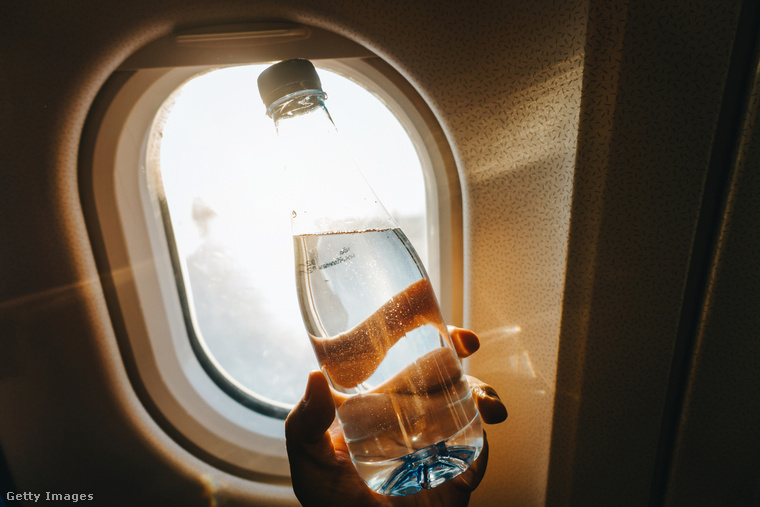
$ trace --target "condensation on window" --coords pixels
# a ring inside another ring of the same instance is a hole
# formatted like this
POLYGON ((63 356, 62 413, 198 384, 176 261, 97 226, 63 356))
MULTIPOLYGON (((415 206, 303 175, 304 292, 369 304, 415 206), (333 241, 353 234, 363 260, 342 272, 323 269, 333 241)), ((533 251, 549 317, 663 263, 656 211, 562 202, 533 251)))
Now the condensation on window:
MULTIPOLYGON (((184 287, 195 333, 215 367, 235 384, 263 398, 286 405, 295 404, 302 396, 308 371, 318 368, 301 319, 295 288, 290 217, 283 169, 272 148, 275 138, 274 128, 258 96, 256 78, 266 66, 256 65, 214 70, 186 82, 170 99, 160 115, 164 120, 160 138, 160 175, 168 218, 184 287)), ((393 113, 372 94, 354 81, 325 70, 319 70, 331 115, 371 186, 413 243, 423 261, 427 263, 426 200, 422 168, 413 143, 393 113), (363 111, 361 119, 351 113, 359 108, 363 111)))

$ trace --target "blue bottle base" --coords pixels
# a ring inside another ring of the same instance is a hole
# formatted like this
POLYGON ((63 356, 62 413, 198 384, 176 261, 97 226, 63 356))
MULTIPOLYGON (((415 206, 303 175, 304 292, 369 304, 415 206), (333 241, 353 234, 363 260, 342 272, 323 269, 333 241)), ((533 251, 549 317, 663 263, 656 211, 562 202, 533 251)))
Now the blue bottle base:
POLYGON ((385 495, 396 496, 410 495, 418 492, 422 489, 431 489, 459 475, 466 470, 475 459, 477 454, 477 449, 467 446, 458 446, 447 448, 444 442, 417 451, 398 460, 401 463, 379 487, 373 489, 385 495))
POLYGON ((482 449, 484 442, 480 418, 476 411, 472 420, 453 436, 447 439, 400 457, 386 460, 358 460, 354 458, 354 463, 358 472, 373 491, 390 496, 402 496, 414 494, 424 489, 431 489, 453 479, 467 470, 478 457, 482 449))

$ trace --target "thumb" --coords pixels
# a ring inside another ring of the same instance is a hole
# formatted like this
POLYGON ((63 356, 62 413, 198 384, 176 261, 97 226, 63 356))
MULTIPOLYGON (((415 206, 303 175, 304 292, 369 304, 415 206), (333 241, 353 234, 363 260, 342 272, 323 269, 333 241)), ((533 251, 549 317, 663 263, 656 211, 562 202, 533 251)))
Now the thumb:
POLYGON ((305 392, 303 399, 292 409, 285 422, 285 432, 286 440, 291 444, 310 444, 318 442, 324 435, 335 418, 335 411, 330 388, 324 375, 321 371, 312 371, 309 375, 305 392))

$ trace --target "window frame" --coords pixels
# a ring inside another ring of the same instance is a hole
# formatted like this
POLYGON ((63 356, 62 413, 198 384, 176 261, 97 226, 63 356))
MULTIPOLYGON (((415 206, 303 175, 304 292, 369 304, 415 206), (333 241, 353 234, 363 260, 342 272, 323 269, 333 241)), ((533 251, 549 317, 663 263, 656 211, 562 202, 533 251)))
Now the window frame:
MULTIPOLYGON (((237 475, 276 482, 289 476, 283 421, 250 409, 224 391, 208 374, 188 337, 187 316, 180 298, 171 249, 161 218, 154 215, 159 206, 146 165, 148 133, 164 101, 179 87, 194 76, 229 65, 252 64, 296 56, 315 58, 317 65, 355 80, 377 95, 398 116, 418 150, 423 167, 428 205, 428 239, 431 253, 437 252, 439 269, 430 273, 447 322, 457 324, 461 321, 461 198, 455 162, 443 133, 424 101, 400 75, 361 47, 345 40, 337 44, 334 34, 292 24, 295 41, 266 48, 258 39, 256 55, 247 50, 232 58, 226 48, 230 38, 219 37, 225 44, 200 51, 190 62, 181 53, 188 48, 168 49, 164 38, 127 60, 102 89, 98 106, 90 114, 83 142, 82 183, 83 205, 107 299, 130 381, 149 412, 165 431, 191 452, 220 468, 237 475), (327 54, 309 55, 323 37, 327 54), (221 54, 233 61, 218 62, 221 54)), ((203 34, 224 33, 220 28, 202 30, 203 34)), ((253 30, 271 29, 273 25, 256 25, 253 30)), ((177 45, 183 34, 170 37, 177 45)), ((235 33, 245 33, 240 26, 235 33)))

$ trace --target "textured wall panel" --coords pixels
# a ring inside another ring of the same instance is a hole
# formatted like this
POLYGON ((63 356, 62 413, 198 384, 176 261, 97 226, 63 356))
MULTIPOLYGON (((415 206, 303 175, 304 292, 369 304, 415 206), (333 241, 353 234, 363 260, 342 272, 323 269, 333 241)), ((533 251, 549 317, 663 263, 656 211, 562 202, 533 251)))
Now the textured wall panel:
POLYGON ((760 268, 757 257, 760 250, 760 111, 760 69, 756 53, 754 64, 754 87, 747 103, 747 108, 740 134, 735 169, 730 180, 718 232, 713 265, 710 274, 685 400, 676 443, 666 500, 667 506, 754 505, 760 504, 760 383, 760 340, 757 333, 760 328, 760 268))
POLYGON ((472 372, 495 385, 510 409, 508 423, 487 430, 503 446, 491 455, 489 475, 484 480, 493 487, 474 496, 485 505, 496 505, 497 500, 511 501, 518 505, 543 505, 547 475, 560 316, 580 98, 587 7, 581 3, 566 3, 560 8, 524 3, 500 27, 509 42, 495 60, 486 62, 485 72, 473 71, 463 83, 468 85, 466 96, 476 97, 478 102, 463 101, 451 119, 464 170, 466 195, 466 308, 467 324, 482 335, 484 349, 470 361, 472 372), (502 76, 497 82, 483 83, 483 77, 494 75, 502 76))
POLYGON ((582 105, 560 344, 548 500, 550 505, 649 505, 659 463, 663 416, 673 409, 667 405, 673 355, 683 330, 681 325, 697 230, 720 112, 741 2, 663 2, 591 1, 582 105))

